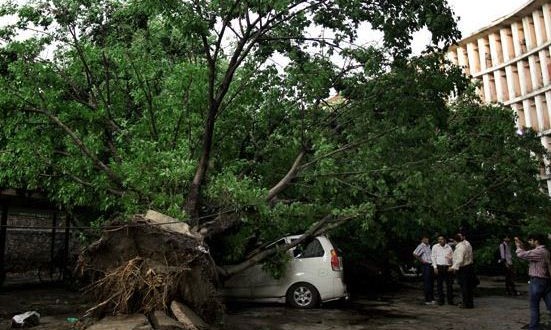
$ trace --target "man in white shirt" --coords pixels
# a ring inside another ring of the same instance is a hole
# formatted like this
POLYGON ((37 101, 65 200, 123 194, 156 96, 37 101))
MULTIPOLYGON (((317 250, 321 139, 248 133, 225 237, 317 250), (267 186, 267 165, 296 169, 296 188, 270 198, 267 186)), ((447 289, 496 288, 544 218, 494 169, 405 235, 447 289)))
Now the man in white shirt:
POLYGON ((457 243, 452 258, 452 265, 449 270, 456 273, 459 285, 460 285, 462 297, 462 301, 461 308, 474 308, 473 297, 473 292, 476 285, 475 280, 476 277, 474 272, 473 255, 471 244, 466 240, 462 234, 458 234, 454 237, 457 243))
POLYGON ((432 264, 437 282, 437 286, 438 304, 443 305, 447 296, 448 305, 453 305, 453 274, 447 271, 452 264, 453 249, 447 244, 444 236, 438 236, 438 243, 432 246, 432 264), (444 282, 446 285, 446 294, 444 294, 443 286, 444 282))
POLYGON ((499 246, 500 257, 499 262, 503 269, 505 277, 505 286, 507 295, 518 295, 515 286, 515 273, 513 268, 511 248, 510 244, 510 240, 509 236, 505 235, 502 241, 499 246))
POLYGON ((425 304, 430 305, 435 304, 434 297, 434 283, 432 263, 431 250, 429 243, 429 239, 426 235, 422 237, 421 242, 416 248, 413 252, 413 256, 421 263, 424 286, 425 304))

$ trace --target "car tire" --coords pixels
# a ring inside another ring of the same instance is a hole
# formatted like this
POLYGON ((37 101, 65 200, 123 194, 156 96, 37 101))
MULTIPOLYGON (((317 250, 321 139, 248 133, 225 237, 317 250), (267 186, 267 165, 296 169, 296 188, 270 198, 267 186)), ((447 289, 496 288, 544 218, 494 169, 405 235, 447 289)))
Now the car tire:
POLYGON ((318 306, 320 300, 318 291, 314 286, 308 283, 296 283, 289 288, 286 295, 286 300, 289 305, 296 308, 305 309, 313 308, 318 306))

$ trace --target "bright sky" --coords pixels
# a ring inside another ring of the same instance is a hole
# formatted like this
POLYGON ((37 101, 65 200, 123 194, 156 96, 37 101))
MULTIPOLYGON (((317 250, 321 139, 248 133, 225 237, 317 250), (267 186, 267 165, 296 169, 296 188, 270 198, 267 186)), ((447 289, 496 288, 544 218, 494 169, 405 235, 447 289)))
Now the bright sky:
MULTIPOLYGON (((447 0, 454 11, 455 15, 459 17, 458 26, 462 34, 463 38, 468 36, 477 31, 489 25, 493 21, 507 15, 511 14, 531 1, 532 0, 447 0)), ((420 32, 414 37, 413 44, 413 50, 414 54, 418 54, 430 40, 430 34, 427 32, 420 32)))
MULTIPOLYGON (((533 0, 448 0, 448 2, 456 14, 459 18, 458 25, 463 37, 465 37, 488 25, 493 21, 511 13, 524 6, 533 0)), ((430 40, 430 36, 428 32, 421 32, 416 35, 413 41, 413 45, 414 53, 419 53, 430 40)), ((360 44, 368 40, 372 40, 376 42, 381 42, 381 37, 379 33, 368 32, 364 39, 360 44)), ((19 1, 27 1, 25 0, 16 0, 19 1)))
POLYGON ((458 24, 464 38, 465 37, 478 30, 486 26, 493 21, 503 16, 508 15, 531 1, 529 0, 448 0, 448 2, 454 11, 456 15, 460 17, 458 24))

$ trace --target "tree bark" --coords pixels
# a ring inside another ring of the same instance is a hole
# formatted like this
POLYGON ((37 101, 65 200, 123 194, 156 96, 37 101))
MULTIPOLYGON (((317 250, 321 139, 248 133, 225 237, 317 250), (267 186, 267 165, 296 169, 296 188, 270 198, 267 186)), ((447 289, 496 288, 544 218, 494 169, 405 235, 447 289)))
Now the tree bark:
POLYGON ((202 184, 207 170, 211 152, 214 133, 214 129, 218 104, 217 102, 213 102, 210 107, 208 117, 205 126, 203 137, 203 150, 196 172, 189 191, 185 206, 185 211, 189 214, 192 219, 197 218, 198 214, 198 205, 200 194, 202 184))
POLYGON ((300 169, 300 165, 303 158, 306 152, 303 149, 296 158, 292 166, 289 170, 287 174, 273 187, 269 191, 268 195, 266 199, 269 202, 274 198, 289 185, 291 181, 295 178, 297 174, 300 169))

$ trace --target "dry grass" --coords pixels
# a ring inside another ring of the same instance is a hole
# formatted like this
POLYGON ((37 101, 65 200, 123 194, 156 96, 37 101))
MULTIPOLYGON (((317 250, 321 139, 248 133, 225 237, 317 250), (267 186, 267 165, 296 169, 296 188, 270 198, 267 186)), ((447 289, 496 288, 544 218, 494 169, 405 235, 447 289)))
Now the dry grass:
POLYGON ((87 311, 85 315, 93 315, 109 313, 113 314, 117 314, 121 313, 125 314, 138 312, 147 314, 156 310, 166 310, 178 291, 178 287, 184 271, 191 269, 187 267, 170 267, 166 266, 156 267, 151 267, 150 262, 140 257, 137 257, 130 260, 125 264, 107 273, 104 277, 87 287, 85 291, 94 296, 99 303, 95 306, 87 311))

